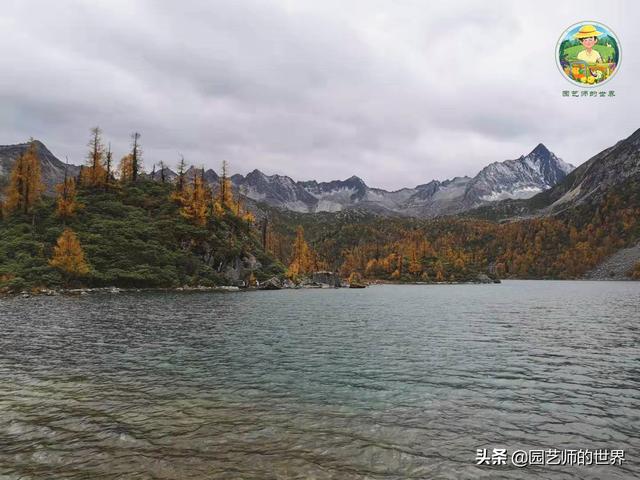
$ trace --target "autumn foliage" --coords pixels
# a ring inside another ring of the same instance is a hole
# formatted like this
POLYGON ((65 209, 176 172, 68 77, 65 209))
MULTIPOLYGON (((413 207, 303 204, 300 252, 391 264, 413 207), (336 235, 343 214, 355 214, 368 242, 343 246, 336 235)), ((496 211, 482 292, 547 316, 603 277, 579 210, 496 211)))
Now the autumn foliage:
POLYGON ((9 184, 5 192, 5 199, 3 203, 3 209, 5 216, 15 212, 29 213, 41 197, 44 187, 41 180, 41 172, 40 163, 37 155, 35 142, 31 141, 25 153, 19 156, 14 165, 10 175, 9 184))
POLYGON ((297 278, 302 275, 309 274, 315 271, 326 268, 325 264, 319 260, 317 254, 309 245, 306 241, 304 235, 304 230, 302 226, 298 226, 296 230, 296 235, 293 242, 290 262, 287 271, 287 276, 291 278, 297 278))
POLYGON ((582 205, 556 216, 539 217, 501 223, 473 218, 447 217, 436 219, 381 218, 375 215, 354 214, 342 220, 335 216, 325 215, 297 217, 304 221, 305 244, 301 242, 300 232, 292 233, 287 219, 278 217, 275 212, 269 229, 263 237, 267 239, 267 248, 294 272, 299 271, 301 252, 313 250, 319 262, 338 272, 346 279, 355 271, 365 279, 405 282, 446 282, 473 281, 481 272, 501 278, 536 279, 566 279, 579 278, 620 248, 635 243, 640 237, 640 184, 631 182, 594 203, 582 205))
POLYGON ((50 265, 58 269, 68 277, 78 277, 84 275, 89 272, 89 267, 85 259, 84 253, 76 234, 70 229, 66 228, 58 239, 52 257, 49 262, 50 265))
POLYGON ((640 280, 640 262, 638 262, 634 267, 630 273, 631 278, 635 279, 636 280, 640 280))
POLYGON ((79 207, 77 199, 76 184, 74 177, 66 177, 61 184, 56 185, 57 198, 56 199, 56 215, 61 218, 68 219, 74 216, 79 207))
POLYGON ((91 137, 88 145, 90 149, 87 156, 87 164, 81 171, 81 182, 83 186, 90 187, 106 187, 108 175, 105 163, 105 150, 101 135, 103 131, 98 127, 94 127, 91 131, 91 137))
POLYGON ((131 154, 126 154, 120 161, 118 170, 120 181, 124 183, 132 182, 133 180, 134 165, 133 164, 133 158, 131 154))
POLYGON ((182 207, 180 212, 184 217, 189 219, 199 226, 206 226, 211 213, 210 205, 211 201, 211 195, 210 188, 205 184, 203 173, 196 172, 190 185, 185 188, 180 197, 182 207))

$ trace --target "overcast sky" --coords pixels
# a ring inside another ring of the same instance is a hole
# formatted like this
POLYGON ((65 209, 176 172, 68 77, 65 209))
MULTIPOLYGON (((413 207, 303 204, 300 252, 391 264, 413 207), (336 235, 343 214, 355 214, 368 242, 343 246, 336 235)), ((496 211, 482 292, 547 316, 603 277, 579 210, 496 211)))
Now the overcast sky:
POLYGON ((398 0, 313 0, 142 1, 128 0, 54 1, 4 0, 0 15, 0 144, 20 143, 32 136, 42 140, 58 158, 82 163, 90 127, 100 125, 119 159, 126 151, 132 130, 141 132, 146 168, 161 160, 175 166, 181 153, 189 163, 218 169, 223 158, 229 161, 233 172, 246 173, 256 168, 268 173, 286 174, 297 180, 332 180, 358 175, 370 185, 392 189, 460 175, 474 175, 487 163, 521 156, 541 142, 565 160, 576 165, 640 128, 639 5, 633 1, 437 2, 398 0), (617 76, 599 89, 615 91, 615 98, 562 98, 562 91, 574 88, 559 74, 553 53, 563 29, 581 20, 596 20, 609 26, 620 39, 623 60, 617 76))

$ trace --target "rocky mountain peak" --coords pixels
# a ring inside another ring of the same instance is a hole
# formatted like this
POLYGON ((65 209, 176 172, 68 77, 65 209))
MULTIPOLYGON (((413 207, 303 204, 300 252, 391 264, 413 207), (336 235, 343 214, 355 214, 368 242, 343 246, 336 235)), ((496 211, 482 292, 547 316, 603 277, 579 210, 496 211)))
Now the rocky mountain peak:
POLYGON ((528 155, 542 157, 547 157, 551 155, 551 153, 544 144, 540 143, 530 152, 530 154, 528 155))
MULTIPOLYGON (((296 181, 285 175, 267 175, 257 168, 246 175, 235 174, 229 178, 236 189, 249 198, 280 208, 301 212, 338 211, 359 208, 378 213, 427 217, 460 212, 494 201, 510 198, 527 198, 560 182, 574 168, 558 158, 541 142, 528 154, 517 159, 491 163, 474 177, 457 177, 441 181, 433 180, 413 188, 404 188, 394 191, 368 187, 361 177, 354 175, 344 180, 322 181, 296 181)), ((64 165, 40 141, 36 141, 45 181, 49 190, 64 177, 64 165)), ((0 147, 0 176, 7 174, 21 151, 26 150, 28 143, 0 147)), ((218 174, 210 168, 204 172, 205 180, 213 185, 219 182, 218 174)), ((200 168, 190 167, 186 173, 188 179, 201 172, 200 168)), ((174 180, 175 173, 167 169, 165 179, 174 180)), ((79 167, 70 165, 69 173, 75 176, 79 167)), ((634 134, 636 139, 640 136, 640 130, 634 134)), ((161 178, 158 171, 153 179, 161 178)))

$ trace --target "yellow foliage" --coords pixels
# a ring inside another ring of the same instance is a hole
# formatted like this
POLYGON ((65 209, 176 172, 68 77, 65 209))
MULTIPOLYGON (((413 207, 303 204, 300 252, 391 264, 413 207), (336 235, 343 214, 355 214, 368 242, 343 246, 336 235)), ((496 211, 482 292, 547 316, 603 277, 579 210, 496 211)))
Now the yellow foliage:
POLYGON ((181 213, 184 217, 188 218, 198 225, 203 226, 207 224, 210 212, 209 205, 210 194, 202 176, 196 173, 194 177, 192 185, 186 187, 181 199, 182 203, 181 213))
POLYGON ((315 267, 315 253, 311 250, 304 237, 304 230, 302 226, 297 226, 296 237, 293 244, 292 251, 292 257, 287 272, 287 276, 293 278, 313 271, 315 267))
POLYGON ((60 270, 65 274, 74 277, 80 276, 88 273, 89 267, 85 259, 83 250, 75 233, 71 229, 66 228, 58 239, 54 251, 53 257, 49 261, 50 265, 60 270))
POLYGON ((44 189, 41 179, 41 172, 39 160, 37 156, 35 142, 31 141, 27 151, 18 158, 15 163, 11 172, 9 183, 5 191, 5 200, 3 204, 3 209, 5 214, 10 214, 16 211, 21 211, 28 214, 39 199, 44 189))
POLYGON ((56 191, 58 195, 56 203, 56 213, 59 217, 67 219, 73 216, 79 207, 76 196, 76 188, 75 179, 72 177, 68 177, 64 179, 63 183, 56 185, 56 191))
POLYGON ((353 285, 362 284, 362 277, 359 273, 354 271, 349 276, 348 280, 349 284, 353 285))
POLYGON ((133 175, 134 171, 133 164, 133 157, 130 153, 121 159, 119 166, 119 173, 120 181, 124 183, 129 182, 133 180, 133 175))
POLYGON ((82 169, 80 177, 81 184, 88 187, 104 187, 107 182, 107 170, 104 164, 104 146, 101 137, 101 131, 99 127, 96 127, 91 130, 91 138, 88 145, 90 150, 87 156, 87 165, 82 169))
POLYGON ((242 215, 243 220, 248 223, 253 224, 255 221, 255 217, 251 212, 247 211, 242 215))

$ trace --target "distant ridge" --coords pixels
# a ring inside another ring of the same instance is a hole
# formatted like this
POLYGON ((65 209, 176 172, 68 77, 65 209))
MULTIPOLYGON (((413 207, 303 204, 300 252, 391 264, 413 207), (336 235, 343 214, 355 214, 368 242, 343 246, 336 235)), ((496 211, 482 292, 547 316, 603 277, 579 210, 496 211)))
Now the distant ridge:
MULTIPOLYGON (((458 177, 442 181, 435 180, 409 188, 392 191, 367 186, 365 182, 355 175, 345 180, 318 182, 314 180, 296 181, 285 175, 267 175, 256 169, 244 176, 239 174, 231 176, 232 183, 243 195, 257 202, 262 202, 274 207, 303 213, 332 212, 356 208, 378 213, 408 216, 427 217, 464 212, 499 200, 529 198, 560 183, 575 168, 557 157, 542 144, 538 144, 530 153, 513 160, 495 162, 482 169, 475 177, 458 177)), ((43 177, 49 193, 53 192, 53 186, 64 178, 65 164, 55 157, 40 141, 36 141, 39 155, 42 163, 43 177)), ((7 175, 19 154, 27 149, 27 143, 23 144, 0 146, 0 176, 7 175)), ((218 183, 219 176, 213 169, 204 171, 205 180, 212 184, 218 183)), ((164 168, 165 181, 174 181, 177 175, 172 169, 164 168)), ((155 171, 145 175, 158 181, 162 176, 162 171, 155 171)), ((69 174, 76 175, 80 168, 73 164, 69 169, 69 174)), ((190 167, 186 174, 189 179, 197 169, 190 167)))

